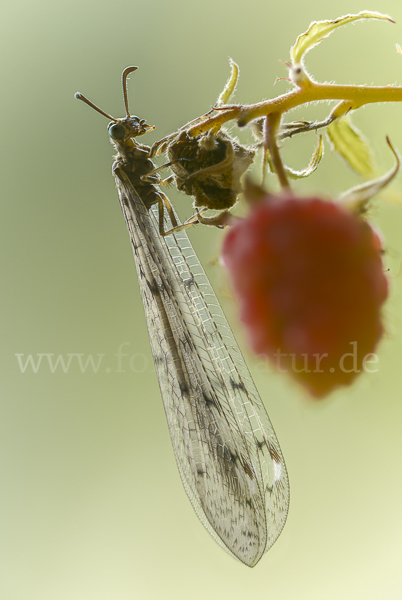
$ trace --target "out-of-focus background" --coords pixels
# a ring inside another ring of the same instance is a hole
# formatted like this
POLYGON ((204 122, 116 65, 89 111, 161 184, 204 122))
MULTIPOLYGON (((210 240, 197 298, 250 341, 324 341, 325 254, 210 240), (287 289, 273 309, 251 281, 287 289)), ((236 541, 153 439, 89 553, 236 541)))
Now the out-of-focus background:
MULTIPOLYGON (((0 468, 0 597, 5 600, 86 600, 268 598, 279 600, 400 599, 402 578, 400 567, 402 527, 401 506, 401 338, 402 176, 376 202, 370 216, 383 232, 392 293, 384 311, 387 332, 379 351, 378 373, 362 376, 353 387, 339 391, 320 404, 312 403, 299 388, 251 357, 236 317, 236 307, 217 261, 223 232, 196 226, 189 235, 229 315, 276 430, 287 462, 291 485, 289 521, 275 546, 252 571, 234 561, 214 543, 197 519, 183 489, 176 469, 151 356, 130 246, 111 173, 111 147, 105 130, 108 121, 72 97, 78 89, 114 116, 123 116, 120 73, 129 63, 141 66, 129 81, 131 110, 158 128, 143 141, 151 143, 211 108, 229 74, 228 56, 240 64, 241 72, 235 102, 251 103, 286 92, 286 69, 283 64, 296 37, 313 21, 366 10, 388 12, 397 22, 363 21, 336 31, 307 57, 307 67, 318 81, 402 86, 402 59, 394 45, 402 42, 402 6, 399 0, 319 2, 219 1, 198 3, 179 0, 92 2, 84 0, 17 2, 3 4, 0 35, 1 53, 2 180, 0 234, 2 264, 0 468), (82 360, 103 355, 99 372, 81 371, 75 356, 64 373, 60 363, 52 374, 47 355, 82 355, 82 360), (119 349, 127 355, 118 369, 116 355, 119 349)), ((394 160, 384 140, 387 134, 402 152, 402 104, 370 106, 354 114, 354 122, 373 144, 380 173, 389 169, 394 160)), ((311 178, 295 186, 303 193, 337 194, 361 181, 326 146, 323 163, 311 178)), ((283 154, 290 165, 299 169, 307 165, 316 143, 314 133, 286 143, 283 154)), ((331 108, 326 104, 295 112, 292 118, 322 118, 331 108)), ((169 191, 183 218, 191 214, 189 199, 169 191)))

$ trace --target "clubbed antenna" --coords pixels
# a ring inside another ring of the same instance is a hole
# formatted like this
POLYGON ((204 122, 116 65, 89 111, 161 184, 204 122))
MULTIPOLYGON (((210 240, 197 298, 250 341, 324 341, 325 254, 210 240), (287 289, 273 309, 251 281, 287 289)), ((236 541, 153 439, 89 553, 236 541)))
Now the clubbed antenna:
POLYGON ((117 123, 117 119, 116 119, 105 112, 93 103, 83 95, 79 92, 75 93, 75 98, 82 101, 101 114, 111 120, 117 123))
POLYGON ((123 94, 124 102, 126 113, 126 117, 128 118, 130 117, 128 105, 127 84, 127 78, 129 74, 137 70, 139 68, 135 66, 129 66, 123 71, 122 76, 122 80, 123 94))
MULTIPOLYGON (((122 77, 123 96, 126 113, 127 118, 130 117, 128 105, 127 84, 127 79, 129 74, 137 70, 139 68, 135 66, 130 66, 123 70, 122 77)), ((115 122, 118 120, 101 109, 79 92, 75 93, 75 98, 82 101, 102 115, 115 122)))

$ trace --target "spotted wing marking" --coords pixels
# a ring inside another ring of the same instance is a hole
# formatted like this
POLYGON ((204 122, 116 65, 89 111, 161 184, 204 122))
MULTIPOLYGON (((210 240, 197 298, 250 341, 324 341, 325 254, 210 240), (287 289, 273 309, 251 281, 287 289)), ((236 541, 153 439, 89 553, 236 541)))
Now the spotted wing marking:
POLYGON ((249 566, 254 566, 279 536, 287 517, 289 498, 289 488, 286 468, 274 430, 215 295, 184 230, 161 239, 157 225, 157 209, 148 211, 124 172, 115 172, 121 205, 130 234, 155 364, 177 465, 186 491, 199 518, 216 541, 232 555, 249 566))

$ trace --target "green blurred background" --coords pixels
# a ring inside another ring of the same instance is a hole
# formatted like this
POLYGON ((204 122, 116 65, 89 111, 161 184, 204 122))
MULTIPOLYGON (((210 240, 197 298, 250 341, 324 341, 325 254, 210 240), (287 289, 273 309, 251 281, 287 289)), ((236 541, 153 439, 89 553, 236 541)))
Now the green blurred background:
MULTIPOLYGON (((252 0, 238 5, 228 0, 198 3, 184 0, 115 2, 21 0, 1 6, 2 195, 1 200, 2 287, 0 459, 1 469, 0 518, 0 597, 5 600, 83 600, 270 598, 278 600, 401 599, 401 415, 401 266, 402 178, 378 200, 371 216, 386 238, 386 257, 393 293, 384 310, 387 333, 379 351, 379 369, 319 405, 311 403, 300 389, 267 369, 249 354, 220 268, 212 263, 219 253, 221 232, 198 226, 189 234, 228 312, 280 440, 291 480, 291 504, 287 526, 274 547, 252 571, 227 556, 206 533, 188 502, 175 465, 150 352, 130 245, 111 173, 111 150, 106 131, 107 120, 73 98, 77 89, 117 117, 123 113, 119 74, 130 63, 141 67, 131 78, 129 90, 132 111, 158 127, 147 139, 150 144, 211 107, 229 74, 228 55, 241 66, 236 102, 251 103, 285 92, 287 82, 273 82, 287 73, 283 64, 297 36, 313 21, 371 9, 389 13, 398 24, 367 20, 337 31, 307 56, 308 69, 318 80, 382 85, 402 82, 402 57, 395 51, 395 43, 402 44, 402 6, 399 0, 322 2, 286 0, 280 3, 252 0), (29 368, 22 374, 15 354, 39 354, 105 354, 99 373, 81 373, 74 359, 69 372, 51 371, 45 361, 36 374, 29 368), (117 373, 115 353, 123 343, 135 371, 125 362, 117 373)), ((354 115, 354 122, 372 142, 381 173, 391 168, 393 159, 384 142, 387 133, 402 153, 402 104, 370 106, 354 115)), ((297 186, 305 194, 313 191, 333 195, 360 181, 330 150, 327 143, 323 163, 312 177, 297 186)), ((306 165, 316 143, 313 133, 285 145, 286 162, 298 169, 306 165)), ((330 108, 325 104, 294 113, 293 118, 323 118, 330 108)), ((170 190, 181 216, 190 216, 189 201, 170 190)))

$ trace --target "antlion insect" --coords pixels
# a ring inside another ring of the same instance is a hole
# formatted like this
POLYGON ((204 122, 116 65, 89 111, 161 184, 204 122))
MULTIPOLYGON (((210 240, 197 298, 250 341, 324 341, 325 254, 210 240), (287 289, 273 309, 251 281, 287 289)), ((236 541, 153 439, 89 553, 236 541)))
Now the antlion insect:
POLYGON ((233 556, 249 566, 254 566, 279 536, 287 517, 289 498, 288 476, 280 448, 270 421, 218 302, 184 230, 190 223, 180 225, 167 197, 155 185, 158 181, 150 147, 138 144, 135 138, 155 128, 129 113, 127 97, 127 76, 138 67, 127 67, 122 76, 126 117, 116 120, 78 93, 76 97, 110 119, 107 131, 118 153, 113 167, 120 202, 130 235, 155 364, 177 465, 186 491, 199 518, 216 541, 233 556), (171 234, 165 230, 163 218, 165 207, 170 219, 171 234))

